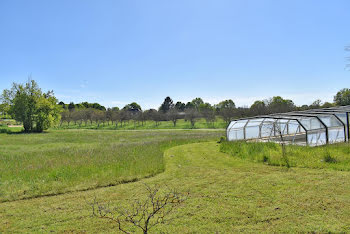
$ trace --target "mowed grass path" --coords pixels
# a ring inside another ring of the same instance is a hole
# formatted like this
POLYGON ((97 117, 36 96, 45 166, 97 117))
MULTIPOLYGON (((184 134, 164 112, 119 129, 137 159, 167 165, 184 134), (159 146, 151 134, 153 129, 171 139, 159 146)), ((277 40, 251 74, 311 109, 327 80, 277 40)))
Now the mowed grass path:
POLYGON ((266 165, 227 155, 219 151, 220 146, 215 142, 208 142, 178 146, 165 151, 166 168, 165 172, 138 182, 125 184, 83 192, 77 192, 56 196, 9 202, 0 204, 0 232, 86 232, 90 233, 101 232, 109 232, 116 230, 114 224, 91 216, 91 209, 89 204, 95 197, 101 202, 105 202, 114 205, 123 205, 142 196, 144 189, 143 183, 176 188, 180 191, 190 191, 190 197, 181 208, 171 215, 175 218, 170 224, 156 227, 152 233, 166 232, 171 233, 190 233, 279 232, 350 232, 350 172, 325 169, 294 168, 287 170, 286 168, 266 165))
POLYGON ((163 153, 165 149, 182 144, 205 141, 216 139, 223 135, 224 131, 216 130, 206 131, 202 130, 130 131, 74 130, 66 130, 64 131, 51 131, 40 134, 0 134, 0 202, 36 197, 40 196, 53 195, 74 191, 85 190, 128 182, 151 176, 164 171, 163 153))

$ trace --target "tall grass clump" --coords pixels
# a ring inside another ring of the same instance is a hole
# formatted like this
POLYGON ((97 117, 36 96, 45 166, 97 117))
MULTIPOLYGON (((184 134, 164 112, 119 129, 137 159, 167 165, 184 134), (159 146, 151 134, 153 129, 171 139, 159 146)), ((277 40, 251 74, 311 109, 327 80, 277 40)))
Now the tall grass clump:
POLYGON ((335 163, 338 161, 333 157, 332 157, 328 149, 326 149, 324 153, 324 158, 323 156, 324 162, 329 163, 335 163))
POLYGON ((235 141, 231 142, 225 141, 227 142, 223 142, 220 146, 220 151, 223 152, 239 157, 243 159, 246 159, 258 162, 268 162, 270 158, 272 152, 276 151, 278 147, 279 146, 274 143, 268 143, 252 142, 248 143, 244 141, 235 141))
POLYGON ((236 141, 232 142, 225 142, 221 144, 220 151, 231 155, 237 157, 247 160, 266 163, 270 165, 277 166, 306 167, 304 168, 326 168, 338 170, 350 171, 350 151, 347 143, 343 143, 314 147, 291 145, 285 145, 286 155, 288 161, 288 165, 282 154, 282 150, 280 145, 276 143, 247 142, 241 141, 236 141))

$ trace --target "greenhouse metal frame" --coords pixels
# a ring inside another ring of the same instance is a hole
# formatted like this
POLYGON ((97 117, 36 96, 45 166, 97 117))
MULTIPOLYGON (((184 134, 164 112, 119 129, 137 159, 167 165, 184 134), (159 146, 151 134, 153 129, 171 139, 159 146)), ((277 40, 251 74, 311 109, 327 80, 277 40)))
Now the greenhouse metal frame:
POLYGON ((349 120, 350 106, 341 106, 335 107, 317 109, 313 109, 302 111, 298 111, 283 113, 279 113, 238 119, 231 121, 227 128, 227 138, 229 141, 242 140, 267 142, 265 141, 282 142, 291 144, 315 146, 349 141, 350 132, 349 131, 349 120))

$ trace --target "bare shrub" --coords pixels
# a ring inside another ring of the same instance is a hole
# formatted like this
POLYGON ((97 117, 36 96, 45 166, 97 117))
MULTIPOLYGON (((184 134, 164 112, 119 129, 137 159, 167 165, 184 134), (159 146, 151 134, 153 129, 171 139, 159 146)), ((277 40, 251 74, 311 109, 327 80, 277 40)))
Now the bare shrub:
POLYGON ((133 227, 140 229, 146 234, 150 229, 159 224, 164 224, 170 221, 168 217, 174 210, 174 209, 187 200, 189 193, 184 194, 178 192, 174 189, 160 190, 159 186, 155 185, 154 187, 145 184, 147 195, 145 199, 137 199, 130 204, 128 208, 112 207, 109 205, 101 204, 94 199, 92 205, 91 203, 93 215, 99 218, 107 219, 115 223, 118 230, 124 233, 130 233, 129 230, 133 227))

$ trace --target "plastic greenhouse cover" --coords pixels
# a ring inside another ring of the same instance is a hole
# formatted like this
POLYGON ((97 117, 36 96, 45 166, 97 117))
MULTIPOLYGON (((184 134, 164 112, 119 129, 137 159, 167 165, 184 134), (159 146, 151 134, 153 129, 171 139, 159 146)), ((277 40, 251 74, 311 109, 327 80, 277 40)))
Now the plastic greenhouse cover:
POLYGON ((247 125, 246 124, 247 128, 249 126, 259 126, 261 123, 262 122, 264 121, 264 118, 258 118, 256 119, 250 119, 247 125))
POLYGON ((331 115, 319 115, 319 118, 324 122, 327 127, 343 127, 343 125, 335 116, 331 115))
POLYGON ((248 120, 247 119, 245 120, 240 120, 236 121, 234 125, 233 124, 232 128, 243 128, 244 127, 248 120))

